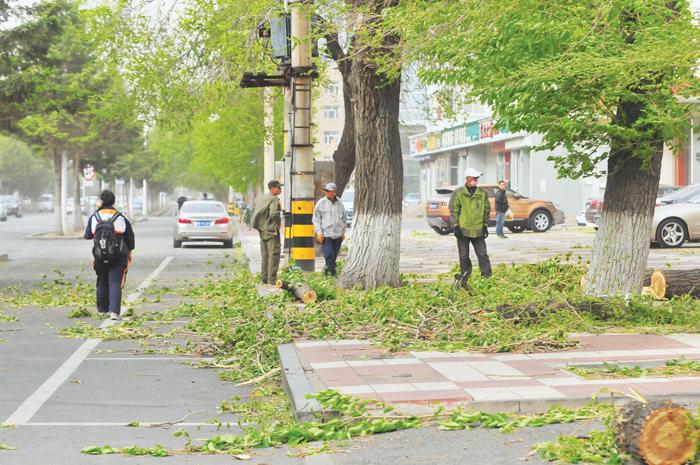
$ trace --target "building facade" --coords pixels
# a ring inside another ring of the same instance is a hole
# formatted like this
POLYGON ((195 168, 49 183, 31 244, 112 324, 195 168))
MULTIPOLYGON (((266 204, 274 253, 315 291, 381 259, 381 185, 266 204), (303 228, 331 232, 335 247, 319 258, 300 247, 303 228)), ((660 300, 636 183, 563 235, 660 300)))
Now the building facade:
POLYGON ((433 196, 436 188, 463 184, 463 170, 472 167, 484 173, 480 183, 493 184, 505 179, 511 188, 528 197, 553 201, 568 214, 575 214, 583 208, 586 199, 600 197, 605 185, 605 179, 590 178, 579 180, 558 179, 554 163, 547 158, 552 155, 564 155, 561 151, 539 151, 534 148, 541 144, 541 139, 538 135, 521 132, 515 133, 497 127, 491 116, 467 121, 457 125, 411 137, 409 147, 411 156, 421 163, 420 184, 421 200, 426 201, 433 196))

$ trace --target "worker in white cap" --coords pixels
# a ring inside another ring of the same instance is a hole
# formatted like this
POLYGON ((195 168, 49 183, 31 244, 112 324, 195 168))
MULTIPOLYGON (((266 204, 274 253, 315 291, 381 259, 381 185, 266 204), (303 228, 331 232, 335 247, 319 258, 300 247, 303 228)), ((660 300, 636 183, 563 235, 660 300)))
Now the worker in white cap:
POLYGON ((466 289, 470 289, 468 283, 472 269, 472 263, 469 256, 469 246, 471 242, 477 257, 482 277, 489 277, 492 273, 485 240, 488 235, 490 208, 487 192, 477 186, 478 180, 482 173, 473 168, 468 168, 465 172, 466 184, 455 190, 450 198, 449 207, 454 233, 457 239, 460 265, 460 275, 455 276, 461 286, 466 289))
POLYGON ((312 219, 317 242, 322 244, 322 249, 326 264, 324 269, 324 273, 332 276, 336 276, 336 262, 342 243, 345 238, 346 226, 346 214, 343 203, 336 195, 337 187, 335 183, 327 183, 323 189, 325 196, 318 200, 315 206, 312 219))

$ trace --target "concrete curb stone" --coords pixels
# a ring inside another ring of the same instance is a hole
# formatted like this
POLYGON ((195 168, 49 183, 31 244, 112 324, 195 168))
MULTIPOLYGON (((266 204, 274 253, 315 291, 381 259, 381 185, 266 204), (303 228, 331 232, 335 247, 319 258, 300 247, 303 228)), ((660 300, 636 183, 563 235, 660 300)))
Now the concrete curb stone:
POLYGON ((296 349, 294 344, 283 344, 278 346, 278 352, 282 369, 282 384, 290 400, 291 405, 295 418, 299 421, 309 421, 318 420, 319 416, 330 416, 333 412, 324 412, 321 407, 318 401, 314 399, 307 399, 306 395, 318 392, 323 386, 319 379, 314 383, 315 375, 310 367, 304 367, 303 362, 296 349))

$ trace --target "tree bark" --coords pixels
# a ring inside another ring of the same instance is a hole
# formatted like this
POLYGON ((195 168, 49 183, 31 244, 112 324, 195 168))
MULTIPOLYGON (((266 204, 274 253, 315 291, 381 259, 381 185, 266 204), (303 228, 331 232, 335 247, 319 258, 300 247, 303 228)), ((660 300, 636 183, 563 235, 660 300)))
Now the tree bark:
POLYGON ((352 104, 353 91, 350 76, 351 63, 347 63, 347 66, 339 66, 342 77, 343 85, 343 96, 345 117, 343 130, 339 144, 333 155, 334 162, 335 181, 337 188, 337 195, 341 196, 346 187, 351 176, 355 168, 356 160, 355 127, 354 115, 352 104))
POLYGON ((690 412, 670 401, 654 401, 646 403, 638 402, 630 402, 621 409, 616 420, 617 441, 623 450, 627 451, 637 462, 652 465, 681 465, 695 456, 696 450, 697 433, 692 423, 690 412))
POLYGON ((50 150, 53 156, 54 174, 54 211, 55 233, 62 236, 64 234, 62 218, 63 213, 62 184, 62 178, 61 174, 62 170, 62 158, 59 151, 52 148, 50 150))
POLYGON ((335 62, 342 77, 343 89, 344 117, 344 127, 338 147, 333 154, 335 183, 337 187, 337 195, 341 197, 355 168, 356 159, 355 138, 355 124, 352 103, 354 93, 352 85, 351 74, 353 67, 353 61, 348 55, 354 49, 354 37, 350 42, 348 53, 344 51, 339 41, 337 32, 333 30, 328 30, 325 35, 327 49, 330 56, 335 62))
MULTIPOLYGON (((399 264, 403 171, 399 131, 400 79, 389 81, 377 71, 372 56, 381 56, 399 43, 398 36, 385 36, 381 47, 357 46, 349 79, 353 90, 352 106, 355 129, 354 139, 356 152, 354 228, 347 260, 339 279, 339 286, 347 288, 371 288, 383 285, 400 286, 399 264)), ((382 10, 395 4, 396 0, 351 0, 353 6, 365 7, 358 27, 371 29, 376 21, 380 20, 382 10)))
POLYGON ((80 183, 81 171, 80 167, 81 157, 78 153, 73 158, 74 166, 75 184, 74 207, 73 206, 74 215, 73 230, 77 232, 85 229, 81 208, 81 194, 80 183))
MULTIPOLYGON (((659 182, 663 146, 660 137, 648 136, 648 140, 640 140, 639 144, 647 144, 655 150, 646 166, 641 158, 634 155, 629 145, 621 141, 612 141, 608 164, 608 176, 600 227, 595 239, 586 287, 586 293, 599 296, 624 295, 641 292, 649 250, 651 225, 659 182)), ((638 103, 623 102, 619 105, 614 123, 620 127, 631 128, 641 115, 642 109, 638 103)))
POLYGON ((696 299, 700 297, 700 269, 691 269, 689 270, 655 270, 652 272, 647 271, 644 280, 644 286, 650 286, 652 290, 651 294, 658 299, 666 298, 669 299, 674 296, 689 295, 696 299))

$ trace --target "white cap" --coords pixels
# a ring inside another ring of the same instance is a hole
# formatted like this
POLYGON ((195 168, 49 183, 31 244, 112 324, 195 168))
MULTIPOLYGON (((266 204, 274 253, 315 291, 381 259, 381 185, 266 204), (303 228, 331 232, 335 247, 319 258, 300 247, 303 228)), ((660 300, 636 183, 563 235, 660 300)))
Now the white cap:
POLYGON ((467 168, 464 174, 465 178, 468 177, 478 178, 484 174, 480 172, 473 168, 467 168))
POLYGON ((323 189, 325 191, 336 191, 337 189, 337 187, 335 183, 327 183, 323 189))

